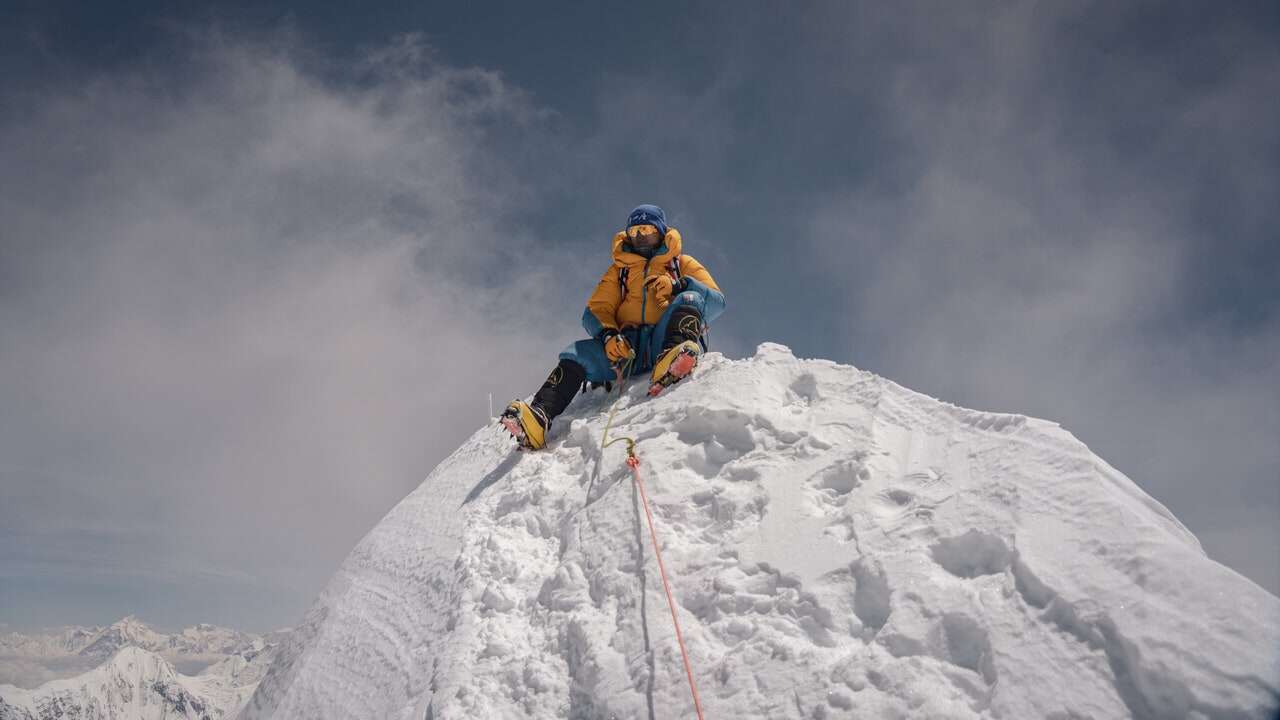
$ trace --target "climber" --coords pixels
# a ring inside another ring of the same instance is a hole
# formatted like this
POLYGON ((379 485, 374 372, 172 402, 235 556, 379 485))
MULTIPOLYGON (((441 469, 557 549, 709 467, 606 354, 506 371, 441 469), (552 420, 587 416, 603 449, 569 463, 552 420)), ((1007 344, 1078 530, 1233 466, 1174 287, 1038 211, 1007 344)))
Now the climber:
POLYGON ((650 395, 655 395, 688 375, 707 346, 706 328, 725 308, 725 298, 707 270, 693 257, 682 254, 681 233, 667 225, 663 209, 646 203, 631 211, 624 229, 614 235, 612 246, 613 264, 604 272, 583 313, 582 324, 591 338, 574 342, 560 354, 558 363, 529 403, 517 399, 508 406, 499 420, 526 450, 544 447, 552 420, 565 409, 583 384, 608 387, 625 372, 627 376, 650 371, 650 395))

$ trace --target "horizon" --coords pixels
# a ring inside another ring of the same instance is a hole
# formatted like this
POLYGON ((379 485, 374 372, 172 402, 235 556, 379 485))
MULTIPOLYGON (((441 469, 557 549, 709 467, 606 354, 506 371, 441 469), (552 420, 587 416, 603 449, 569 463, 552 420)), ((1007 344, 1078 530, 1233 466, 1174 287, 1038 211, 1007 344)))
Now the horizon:
POLYGON ((129 614, 104 624, 87 625, 74 623, 61 625, 24 628, 15 628, 10 623, 0 622, 0 631, 9 632, 22 635, 42 634, 70 629, 92 629, 103 630, 132 619, 152 630, 162 634, 174 634, 203 625, 242 632, 254 635, 260 635, 272 632, 293 630, 289 626, 284 626, 263 632, 240 629, 215 623, 195 622, 179 627, 168 627, 154 624, 133 614, 129 614))

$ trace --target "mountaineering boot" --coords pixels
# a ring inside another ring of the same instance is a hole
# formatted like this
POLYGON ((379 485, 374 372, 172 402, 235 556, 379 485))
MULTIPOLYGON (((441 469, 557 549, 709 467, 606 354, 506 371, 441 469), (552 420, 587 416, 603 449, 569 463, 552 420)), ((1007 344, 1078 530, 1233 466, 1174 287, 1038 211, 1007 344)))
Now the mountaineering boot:
POLYGON ((702 347, 699 341, 703 330, 700 313, 692 307, 681 307, 674 312, 668 323, 663 343, 663 349, 653 369, 649 391, 649 396, 657 396, 664 389, 688 375, 693 369, 702 351, 702 347))
POLYGON ((536 450, 545 446, 547 432, 550 425, 550 421, 546 414, 540 407, 526 403, 521 400, 514 400, 506 408, 499 421, 512 435, 517 441, 521 448, 529 450, 536 450))
POLYGON ((516 399, 507 408, 500 419, 501 424, 516 438, 522 448, 534 450, 544 447, 549 433, 551 421, 567 407, 586 378, 586 370, 574 360, 561 359, 534 396, 530 404, 516 399))
POLYGON ((684 378, 693 370, 701 353, 701 347, 696 341, 686 340, 666 350, 665 350, 656 363, 652 373, 652 383, 649 389, 649 396, 657 396, 666 388, 684 378))

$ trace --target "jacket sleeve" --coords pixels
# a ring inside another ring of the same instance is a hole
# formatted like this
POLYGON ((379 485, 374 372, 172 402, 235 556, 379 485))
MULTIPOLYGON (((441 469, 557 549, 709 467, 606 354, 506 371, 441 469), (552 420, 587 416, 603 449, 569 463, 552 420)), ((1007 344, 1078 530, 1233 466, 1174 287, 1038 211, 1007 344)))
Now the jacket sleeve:
POLYGON ((726 302, 723 294, 706 268, 693 257, 686 255, 681 255, 681 273, 684 279, 685 291, 692 291, 697 292, 703 297, 703 321, 709 324, 724 311, 726 302))
POLYGON ((702 264, 690 255, 681 255, 681 274, 685 276, 695 278, 710 289, 720 292, 720 289, 710 274, 702 264))
POLYGON ((616 312, 623 299, 621 286, 619 280, 617 267, 611 265, 604 273, 588 301, 581 323, 591 337, 597 337, 601 331, 607 328, 617 329, 616 312))

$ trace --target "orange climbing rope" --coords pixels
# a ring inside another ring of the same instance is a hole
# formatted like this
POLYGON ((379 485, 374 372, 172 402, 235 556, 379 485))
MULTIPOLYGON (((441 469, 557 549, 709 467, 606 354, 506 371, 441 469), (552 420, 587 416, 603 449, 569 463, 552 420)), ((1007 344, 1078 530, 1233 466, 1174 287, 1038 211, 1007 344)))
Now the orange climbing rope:
POLYGON ((627 459, 627 464, 631 468, 644 508, 654 550, 672 618, 676 636, 690 688, 697 716, 700 720, 704 718, 688 654, 683 640, 674 600, 665 569, 644 484, 639 472, 639 459, 632 452, 627 459))
POLYGON ((635 452, 636 441, 628 437, 621 437, 608 441, 608 432, 612 424, 618 400, 623 396, 627 374, 634 359, 634 353, 623 366, 616 368, 619 391, 611 409, 602 437, 602 450, 614 442, 622 441, 626 443, 628 456, 626 463, 630 467, 643 504, 653 547, 657 561, 685 670, 698 719, 705 720, 697 691, 690 660, 684 643, 674 600, 662 557, 653 519, 644 484, 639 471, 639 459, 635 452))

